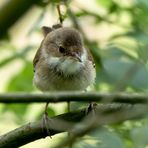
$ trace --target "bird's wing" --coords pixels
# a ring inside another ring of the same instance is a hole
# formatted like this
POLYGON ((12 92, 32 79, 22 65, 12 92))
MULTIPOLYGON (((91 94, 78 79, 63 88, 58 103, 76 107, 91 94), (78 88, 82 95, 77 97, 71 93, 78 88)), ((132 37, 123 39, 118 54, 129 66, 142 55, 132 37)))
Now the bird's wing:
MULTIPOLYGON (((33 60, 33 68, 35 73, 35 69, 36 65, 38 62, 40 58, 41 50, 41 46, 37 51, 33 60)), ((41 43, 41 45, 42 45, 42 44, 41 43)))
POLYGON ((88 53, 88 60, 91 61, 95 69, 95 64, 94 59, 90 50, 88 49, 86 49, 88 53))

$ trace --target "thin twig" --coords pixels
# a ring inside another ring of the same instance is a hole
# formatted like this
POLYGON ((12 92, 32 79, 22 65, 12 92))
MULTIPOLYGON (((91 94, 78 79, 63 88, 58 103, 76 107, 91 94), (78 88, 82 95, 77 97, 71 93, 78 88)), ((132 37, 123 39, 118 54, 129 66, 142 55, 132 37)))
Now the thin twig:
POLYGON ((63 18, 60 7, 60 4, 58 4, 57 7, 57 9, 59 17, 60 24, 63 24, 64 19, 63 18))
POLYGON ((0 103, 29 103, 38 102, 36 103, 50 102, 50 103, 74 101, 81 102, 88 102, 92 101, 97 102, 101 102, 110 103, 110 98, 114 98, 112 100, 112 102, 117 103, 121 103, 136 104, 140 103, 147 104, 148 102, 148 94, 126 93, 107 93, 89 92, 83 92, 76 91, 72 92, 54 92, 41 94, 27 93, 12 93, 0 94, 0 103))

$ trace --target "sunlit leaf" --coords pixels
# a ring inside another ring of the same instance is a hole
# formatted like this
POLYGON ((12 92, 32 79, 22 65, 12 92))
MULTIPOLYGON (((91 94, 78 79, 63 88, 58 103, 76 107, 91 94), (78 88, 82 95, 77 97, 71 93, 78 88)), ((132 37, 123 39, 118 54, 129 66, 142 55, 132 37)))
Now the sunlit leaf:
POLYGON ((111 1, 113 0, 96 0, 98 4, 102 6, 107 8, 111 6, 113 2, 111 1))
POLYGON ((16 75, 11 79, 9 84, 7 88, 8 91, 27 91, 25 92, 29 91, 32 91, 33 89, 32 78, 33 80, 33 70, 32 63, 28 62, 24 65, 24 67, 21 72, 16 75))

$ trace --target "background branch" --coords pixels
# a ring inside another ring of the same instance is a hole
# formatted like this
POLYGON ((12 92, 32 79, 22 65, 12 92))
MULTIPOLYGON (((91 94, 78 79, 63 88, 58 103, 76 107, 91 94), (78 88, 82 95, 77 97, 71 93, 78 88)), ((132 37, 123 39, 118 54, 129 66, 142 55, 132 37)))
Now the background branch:
POLYGON ((61 14, 60 4, 58 4, 57 7, 57 9, 59 17, 60 24, 62 25, 64 20, 62 13, 61 14))

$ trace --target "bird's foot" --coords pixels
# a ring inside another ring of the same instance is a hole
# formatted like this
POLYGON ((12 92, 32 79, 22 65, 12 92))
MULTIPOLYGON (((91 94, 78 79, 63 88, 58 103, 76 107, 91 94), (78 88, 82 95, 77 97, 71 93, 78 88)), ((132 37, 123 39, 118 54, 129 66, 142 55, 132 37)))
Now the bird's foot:
POLYGON ((44 133, 46 133, 49 137, 50 135, 50 139, 51 137, 52 139, 50 131, 49 128, 50 130, 49 126, 50 122, 50 118, 49 118, 47 110, 48 108, 48 104, 47 102, 45 109, 42 120, 42 128, 44 133))
POLYGON ((87 116, 90 112, 94 115, 95 115, 95 111, 97 104, 98 103, 92 102, 91 102, 86 110, 86 114, 87 116))

